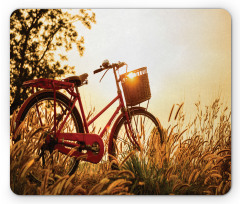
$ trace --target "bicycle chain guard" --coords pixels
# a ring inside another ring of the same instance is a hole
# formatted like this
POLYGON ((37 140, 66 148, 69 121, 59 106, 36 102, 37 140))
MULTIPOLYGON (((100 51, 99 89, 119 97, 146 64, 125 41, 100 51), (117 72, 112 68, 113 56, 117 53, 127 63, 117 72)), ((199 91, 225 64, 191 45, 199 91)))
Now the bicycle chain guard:
POLYGON ((57 133, 56 136, 57 140, 57 144, 53 148, 56 149, 60 152, 68 155, 72 157, 76 157, 82 160, 87 161, 93 163, 97 163, 102 159, 104 152, 104 145, 102 140, 100 136, 96 134, 76 133, 57 133), (74 141, 76 141, 79 143, 74 143, 74 141))

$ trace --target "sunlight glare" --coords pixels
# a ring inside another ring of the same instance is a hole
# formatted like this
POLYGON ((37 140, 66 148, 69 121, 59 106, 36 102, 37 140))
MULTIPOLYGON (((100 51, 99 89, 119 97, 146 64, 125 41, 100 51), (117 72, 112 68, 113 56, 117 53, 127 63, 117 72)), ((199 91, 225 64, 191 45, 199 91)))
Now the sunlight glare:
POLYGON ((131 72, 131 73, 128 74, 128 76, 131 80, 132 79, 136 76, 136 74, 131 72))

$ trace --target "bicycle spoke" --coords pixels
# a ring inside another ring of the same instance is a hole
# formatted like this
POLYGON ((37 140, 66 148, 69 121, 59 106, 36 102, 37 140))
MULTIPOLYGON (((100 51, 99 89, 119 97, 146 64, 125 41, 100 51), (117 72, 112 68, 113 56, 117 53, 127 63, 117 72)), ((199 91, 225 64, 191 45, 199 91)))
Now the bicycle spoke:
POLYGON ((41 117, 38 106, 37 102, 35 106, 36 108, 37 113, 40 123, 40 125, 43 126, 42 120, 41 117))
MULTIPOLYGON (((27 141, 31 148, 33 156, 37 157, 36 162, 34 162, 30 176, 35 180, 41 182, 44 177, 46 170, 50 170, 50 173, 56 175, 63 176, 70 173, 76 169, 78 162, 75 157, 70 157, 57 151, 52 151, 48 145, 45 140, 45 136, 50 133, 54 125, 54 111, 53 94, 47 93, 42 93, 43 97, 40 97, 36 99, 34 98, 32 103, 26 108, 25 115, 23 115, 22 119, 24 122, 24 132, 23 139, 27 141), (27 137, 37 130, 41 130, 36 133, 30 138, 27 137), (40 150, 41 146, 45 149, 40 150), (65 161, 65 163, 62 162, 65 161)), ((80 124, 77 119, 79 118, 75 109, 75 112, 73 111, 70 113, 65 123, 61 132, 78 132, 81 128, 80 124)), ((59 122, 63 120, 64 116, 69 110, 67 98, 56 101, 56 111, 58 118, 59 122)))
MULTIPOLYGON (((155 143, 149 144, 154 141, 151 139, 156 136, 155 135, 157 131, 158 132, 157 128, 158 124, 157 120, 152 115, 147 112, 143 110, 137 110, 132 113, 131 120, 131 124, 132 130, 137 139, 137 143, 138 142, 141 149, 140 153, 139 151, 139 156, 146 159, 147 160, 149 153, 150 149, 151 151, 153 150, 151 146, 155 145, 153 144, 155 143)), ((126 136, 126 130, 124 126, 124 122, 122 122, 121 126, 119 126, 118 132, 114 134, 118 136, 116 138, 117 142, 116 145, 117 147, 112 149, 114 151, 118 149, 119 150, 115 152, 116 157, 121 161, 125 158, 124 157, 128 155, 134 148, 133 144, 132 144, 126 136), (122 149, 119 148, 122 147, 122 149)))
POLYGON ((121 138, 119 138, 117 139, 125 144, 132 144, 130 142, 121 138))

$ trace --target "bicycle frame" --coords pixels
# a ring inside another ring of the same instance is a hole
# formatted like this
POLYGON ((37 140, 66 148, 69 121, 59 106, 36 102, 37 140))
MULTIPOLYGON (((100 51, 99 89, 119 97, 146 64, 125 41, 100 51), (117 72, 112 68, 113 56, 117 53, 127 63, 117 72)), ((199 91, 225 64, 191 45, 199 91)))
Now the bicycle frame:
MULTIPOLYGON (((117 76, 115 67, 114 69, 113 67, 113 71, 116 83, 117 89, 117 93, 118 95, 104 108, 92 119, 89 121, 87 121, 81 99, 80 94, 77 87, 75 87, 75 93, 73 87, 69 88, 71 89, 66 89, 73 99, 72 98, 73 103, 71 109, 66 117, 60 126, 60 127, 57 132, 59 134, 64 125, 67 120, 68 116, 71 114, 71 110, 73 109, 75 105, 77 100, 78 100, 81 114, 83 120, 83 124, 85 132, 85 133, 89 134, 89 126, 95 121, 110 107, 118 100, 119 101, 119 105, 101 132, 99 136, 102 138, 105 133, 110 126, 113 121, 118 114, 120 110, 121 110, 123 114, 126 118, 127 124, 125 124, 125 125, 127 136, 132 144, 134 144, 138 146, 138 143, 135 138, 133 134, 132 128, 130 122, 129 116, 126 108, 124 102, 121 89, 120 90, 119 83, 120 81, 117 76)), ((55 115, 54 120, 56 120, 56 116, 55 115)), ((56 122, 53 123, 56 124, 56 122)))
MULTIPOLYGON (((80 94, 76 86, 75 91, 67 89, 67 92, 74 98, 70 101, 72 101, 72 105, 70 110, 64 120, 60 125, 58 130, 56 132, 57 137, 58 135, 62 129, 70 114, 71 114, 71 110, 75 107, 77 101, 78 101, 83 122, 84 129, 86 134, 89 134, 89 126, 95 121, 108 109, 117 101, 119 101, 119 105, 118 106, 103 129, 99 135, 102 138, 111 124, 118 114, 120 109, 126 118, 127 122, 125 125, 127 136, 132 143, 137 145, 138 144, 134 136, 133 135, 132 128, 130 124, 129 116, 124 104, 123 97, 121 91, 118 91, 118 95, 105 107, 93 118, 89 121, 87 121, 81 99, 80 94)), ((55 119, 57 117, 54 117, 54 121, 55 119)), ((56 122, 53 123, 56 124, 56 122)))
MULTIPOLYGON (((77 157, 85 155, 80 151, 74 151, 72 154, 71 149, 65 147, 76 147, 77 149, 81 146, 79 144, 82 142, 86 143, 85 146, 87 146, 88 150, 92 150, 93 143, 98 143, 100 150, 97 155, 90 151, 87 152, 87 161, 91 162, 96 163, 100 161, 104 153, 104 146, 102 138, 110 126, 113 121, 121 110, 121 115, 117 118, 113 126, 114 128, 119 121, 122 116, 126 119, 126 123, 124 125, 126 130, 126 134, 129 140, 134 146, 139 147, 138 143, 132 129, 130 121, 130 117, 127 109, 124 103, 123 95, 119 86, 120 79, 119 81, 114 67, 113 70, 117 87, 117 96, 105 107, 94 117, 89 121, 87 121, 84 110, 79 91, 77 86, 74 86, 74 83, 49 79, 37 79, 28 81, 24 83, 24 85, 32 88, 33 95, 26 100, 19 111, 18 116, 16 120, 17 122, 16 128, 18 127, 20 120, 21 115, 29 101, 36 96, 42 91, 34 93, 34 87, 38 87, 46 90, 42 90, 44 91, 52 90, 54 97, 54 108, 53 127, 51 131, 52 133, 47 136, 46 140, 47 144, 53 142, 54 148, 65 154, 70 154, 70 156, 75 156, 77 157), (84 133, 60 133, 66 122, 76 105, 78 100, 79 105, 83 123, 84 133), (99 135, 89 133, 89 126, 95 121, 108 109, 117 101, 119 101, 119 104, 107 123, 104 128, 99 135), (61 120, 57 119, 56 102, 56 92, 61 89, 66 90, 69 94, 71 103, 69 103, 69 109, 66 115, 66 109, 60 119, 61 120), (59 122, 63 119, 61 123, 59 122)), ((37 115, 39 116, 38 104, 36 105, 37 115)), ((109 142, 111 139, 113 134, 109 134, 109 142)), ((41 116, 40 119, 40 123, 42 126, 41 116)))
MULTIPOLYGON (((104 151, 104 145, 101 138, 102 138, 110 126, 113 121, 121 110, 121 115, 126 118, 126 122, 124 125, 126 130, 126 134, 130 142, 135 146, 139 146, 133 133, 128 112, 125 106, 122 93, 120 88, 115 69, 113 69, 114 75, 116 80, 117 90, 117 96, 107 105, 89 121, 87 121, 82 102, 80 94, 77 87, 72 83, 62 81, 58 81, 49 79, 40 79, 28 81, 23 85, 27 86, 31 86, 34 94, 34 87, 39 87, 45 89, 49 89, 53 90, 54 100, 54 107, 53 126, 52 131, 55 139, 55 143, 54 148, 65 154, 70 154, 71 149, 65 147, 79 147, 79 143, 76 143, 76 141, 80 142, 85 141, 86 145, 91 146, 94 142, 98 143, 100 147, 100 151, 98 155, 94 155, 89 151, 87 161, 91 162, 96 163, 100 161, 103 155, 104 151), (60 133, 77 103, 77 100, 79 105, 80 111, 82 118, 84 133, 60 133), (65 111, 64 116, 63 120, 59 125, 59 121, 57 120, 56 105, 56 93, 59 89, 63 89, 67 91, 70 96, 70 100, 69 109, 67 113, 65 111), (99 135, 89 133, 89 126, 95 121, 108 109, 117 101, 119 101, 119 104, 116 109, 99 135)), ((69 156, 74 156, 78 157, 83 155, 83 153, 76 151, 69 156)), ((52 135, 48 135, 45 142, 50 143, 52 140, 52 135)), ((38 107, 36 104, 37 115, 41 115, 39 113, 38 107)), ((41 117, 39 117, 40 121, 40 124, 42 124, 41 117)), ((115 121, 118 122, 118 120, 115 121)))

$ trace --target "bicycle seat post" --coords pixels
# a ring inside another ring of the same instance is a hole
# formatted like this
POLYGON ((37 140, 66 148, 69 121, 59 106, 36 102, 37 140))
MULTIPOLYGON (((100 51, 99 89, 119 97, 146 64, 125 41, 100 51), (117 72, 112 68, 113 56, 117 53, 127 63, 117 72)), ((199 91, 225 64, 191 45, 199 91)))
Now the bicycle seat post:
POLYGON ((84 125, 85 133, 89 133, 88 127, 84 111, 80 95, 79 91, 77 86, 75 86, 75 89, 77 94, 79 105, 82 115, 84 125))

